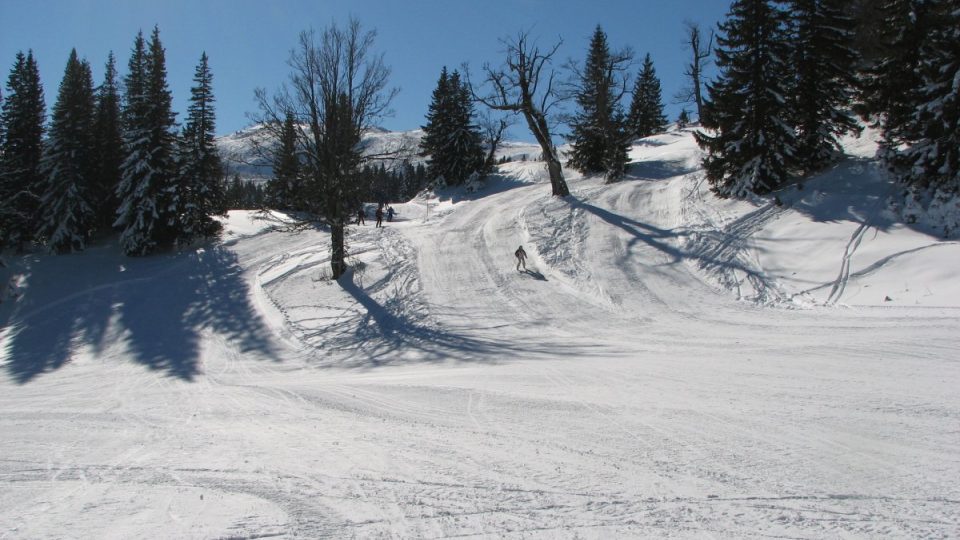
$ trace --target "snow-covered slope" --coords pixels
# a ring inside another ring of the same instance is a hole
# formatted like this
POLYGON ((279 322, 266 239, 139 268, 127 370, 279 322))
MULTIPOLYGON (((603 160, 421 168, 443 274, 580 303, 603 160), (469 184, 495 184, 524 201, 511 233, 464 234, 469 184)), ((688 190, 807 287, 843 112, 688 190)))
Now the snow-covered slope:
POLYGON ((125 259, 110 245, 80 255, 7 257, 21 296, 0 306, 0 537, 258 537, 721 538, 939 538, 960 536, 960 430, 960 294, 950 271, 960 262, 960 245, 885 214, 881 200, 890 188, 868 159, 870 141, 851 142, 862 151, 803 187, 749 202, 719 201, 707 189, 689 133, 670 132, 635 144, 629 180, 613 185, 568 173, 572 196, 553 199, 542 162, 508 162, 480 194, 454 189, 399 205, 395 222, 351 228, 348 238, 353 271, 338 283, 325 279, 329 258, 324 231, 286 232, 282 216, 232 212, 224 239, 197 250, 140 259, 125 259), (527 272, 516 271, 512 253, 520 243, 530 256, 527 272))

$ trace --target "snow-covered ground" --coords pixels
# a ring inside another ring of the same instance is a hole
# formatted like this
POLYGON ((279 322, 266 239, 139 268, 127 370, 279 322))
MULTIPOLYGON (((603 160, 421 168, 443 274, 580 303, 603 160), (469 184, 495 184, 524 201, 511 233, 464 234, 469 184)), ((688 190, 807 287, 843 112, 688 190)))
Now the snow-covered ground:
POLYGON ((327 238, 323 231, 284 232, 278 217, 234 212, 223 241, 198 250, 140 259, 124 258, 110 245, 78 255, 6 257, 20 297, 0 303, 0 538, 224 538, 298 537, 719 538, 960 537, 960 264, 960 244, 895 220, 882 209, 889 186, 869 159, 870 141, 852 141, 852 157, 799 189, 750 202, 719 201, 708 192, 689 133, 672 132, 635 145, 630 179, 614 185, 568 173, 572 197, 552 199, 542 163, 515 160, 478 195, 455 190, 397 205, 395 222, 351 229, 348 239, 354 271, 339 283, 327 280, 327 238), (512 253, 522 243, 530 257, 527 272, 516 272, 512 253))

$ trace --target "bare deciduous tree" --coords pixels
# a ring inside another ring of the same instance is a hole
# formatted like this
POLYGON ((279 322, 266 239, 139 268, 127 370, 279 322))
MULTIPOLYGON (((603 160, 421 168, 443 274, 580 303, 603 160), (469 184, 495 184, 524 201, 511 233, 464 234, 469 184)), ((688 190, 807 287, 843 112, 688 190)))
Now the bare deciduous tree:
POLYGON ((483 138, 484 145, 487 147, 487 152, 484 162, 482 173, 485 175, 490 174, 494 169, 496 165, 496 158, 495 156, 501 142, 503 141, 506 131, 512 123, 508 118, 500 117, 495 118, 492 114, 487 113, 480 116, 479 125, 483 138))
MULTIPOLYGON (((551 109, 557 106, 560 100, 557 90, 556 72, 550 68, 551 60, 563 41, 558 41, 553 47, 544 52, 531 40, 526 32, 521 32, 514 38, 500 40, 505 46, 506 57, 502 65, 494 67, 489 64, 483 66, 484 80, 481 84, 487 91, 482 93, 471 83, 471 89, 474 99, 492 109, 523 115, 531 132, 541 147, 550 177, 553 195, 562 197, 570 194, 565 181, 559 156, 551 137, 548 119, 551 109)), ((468 84, 470 79, 467 71, 468 84)))
POLYGON ((382 54, 376 54, 371 50, 377 33, 363 30, 358 20, 352 18, 344 28, 332 24, 319 33, 312 30, 301 32, 297 47, 291 51, 288 63, 291 69, 289 79, 274 96, 270 97, 263 88, 255 92, 261 115, 256 119, 263 123, 270 134, 278 138, 287 114, 292 114, 296 121, 297 149, 302 161, 304 206, 315 220, 327 224, 331 233, 331 267, 333 279, 339 278, 346 270, 345 230, 360 203, 361 187, 356 175, 364 161, 381 157, 360 152, 361 135, 390 112, 389 105, 398 90, 387 88, 390 69, 385 65, 382 54))
POLYGON ((707 45, 703 47, 701 30, 698 24, 687 20, 684 24, 686 34, 684 44, 689 47, 691 54, 691 60, 684 73, 688 80, 688 85, 680 90, 675 96, 676 103, 695 103, 699 122, 703 122, 704 112, 702 92, 703 84, 703 71, 709 64, 709 59, 712 54, 712 48, 714 33, 711 29, 707 45))

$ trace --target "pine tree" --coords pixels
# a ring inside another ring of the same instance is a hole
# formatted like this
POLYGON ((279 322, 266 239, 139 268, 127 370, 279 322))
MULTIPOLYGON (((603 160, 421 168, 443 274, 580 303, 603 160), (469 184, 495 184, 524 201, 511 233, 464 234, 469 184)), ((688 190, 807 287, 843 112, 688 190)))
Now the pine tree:
POLYGON ((726 19, 719 25, 722 35, 718 37, 717 62, 721 76, 708 88, 711 101, 707 106, 706 127, 716 130, 712 136, 702 131, 695 133, 697 143, 709 153, 703 162, 708 180, 717 194, 723 197, 745 197, 751 193, 763 194, 783 186, 789 179, 789 172, 795 153, 795 136, 788 109, 788 99, 792 91, 789 83, 792 73, 787 64, 790 52, 787 33, 788 21, 785 14, 768 0, 735 0, 726 19))
POLYGON ((126 79, 126 95, 124 115, 124 135, 125 159, 121 168, 122 178, 117 194, 121 201, 115 226, 121 228, 120 245, 127 255, 144 255, 175 240, 176 211, 178 207, 175 161, 175 117, 172 111, 172 98, 166 82, 165 53, 159 39, 159 29, 155 27, 147 50, 142 33, 137 36, 126 79))
POLYGON ((32 240, 37 227, 39 202, 43 186, 43 177, 40 166, 42 156, 45 115, 44 95, 37 64, 31 50, 26 56, 19 52, 8 80, 6 96, 0 115, 0 128, 3 144, 0 154, 0 248, 11 245, 22 251, 26 244, 32 240))
POLYGON ((850 110, 856 81, 854 75, 858 57, 852 46, 853 22, 841 12, 841 3, 836 0, 792 0, 792 15, 796 34, 793 40, 793 64, 796 70, 796 86, 792 108, 797 130, 797 144, 796 161, 804 172, 814 172, 836 160, 842 149, 837 137, 845 133, 859 133, 860 127, 850 110))
POLYGON ((874 64, 868 67, 862 75, 861 90, 862 107, 860 112, 863 117, 872 121, 872 125, 881 129, 884 139, 881 154, 890 153, 895 154, 895 148, 907 138, 905 130, 919 102, 918 93, 921 88, 922 80, 918 69, 922 53, 921 49, 930 32, 932 21, 928 10, 932 0, 885 0, 879 7, 881 18, 878 34, 879 55, 874 64))
POLYGON ((223 179, 223 166, 215 142, 215 116, 211 74, 206 53, 204 51, 195 72, 187 120, 180 140, 178 193, 176 211, 176 233, 178 242, 188 242, 195 238, 211 236, 220 230, 220 224, 213 216, 225 214, 223 179))
POLYGON ((58 253, 83 250, 96 227, 96 219, 93 187, 96 170, 96 150, 93 138, 95 103, 91 70, 88 62, 80 60, 74 48, 69 57, 56 102, 52 110, 52 120, 42 165, 45 181, 41 204, 42 211, 37 237, 45 239, 50 251, 58 253))
POLYGON ((273 162, 273 178, 267 187, 268 202, 273 208, 285 209, 302 210, 296 202, 299 193, 300 163, 297 151, 297 136, 295 118, 291 112, 287 112, 280 135, 273 162))
POLYGON ((630 58, 629 53, 624 51, 614 54, 609 50, 606 35, 598 24, 591 41, 586 63, 575 84, 574 96, 578 110, 570 122, 571 134, 567 137, 572 146, 568 165, 587 174, 604 172, 608 180, 616 180, 622 176, 628 159, 629 137, 626 127, 626 119, 619 101, 622 94, 619 90, 617 78, 630 58))
POLYGON ((668 120, 663 113, 663 108, 660 80, 657 78, 651 57, 647 54, 640 72, 635 83, 629 116, 629 129, 632 137, 641 138, 664 132, 668 120))
POLYGON ((690 124, 690 120, 688 111, 684 107, 678 116, 677 123, 677 129, 683 129, 690 124))
POLYGON ((909 145, 901 151, 896 162, 900 166, 901 177, 908 185, 925 190, 934 190, 939 198, 946 198, 960 194, 960 3, 956 0, 942 0, 932 7, 931 16, 936 22, 922 46, 916 75, 922 82, 916 94, 918 104, 902 130, 909 145))
POLYGON ((449 185, 461 185, 471 173, 480 170, 483 164, 482 138, 478 127, 474 121, 475 114, 468 86, 462 81, 459 73, 455 69, 451 75, 444 66, 432 97, 427 116, 427 124, 423 126, 424 136, 421 141, 421 155, 428 156, 428 170, 431 178, 443 177, 449 185))
POLYGON ((482 145, 482 137, 478 126, 475 122, 475 113, 469 89, 461 79, 460 75, 456 70, 450 75, 451 107, 449 112, 451 116, 451 132, 445 146, 450 156, 448 172, 445 176, 451 184, 458 185, 463 184, 471 174, 482 169, 484 157, 482 145))
POLYGON ((97 228, 104 231, 110 229, 116 217, 116 211, 119 205, 116 193, 121 180, 121 165, 123 161, 123 140, 121 134, 121 117, 120 100, 114 54, 110 51, 105 69, 104 80, 97 92, 96 101, 96 111, 93 130, 96 150, 96 173, 91 187, 93 194, 92 200, 97 218, 97 228))

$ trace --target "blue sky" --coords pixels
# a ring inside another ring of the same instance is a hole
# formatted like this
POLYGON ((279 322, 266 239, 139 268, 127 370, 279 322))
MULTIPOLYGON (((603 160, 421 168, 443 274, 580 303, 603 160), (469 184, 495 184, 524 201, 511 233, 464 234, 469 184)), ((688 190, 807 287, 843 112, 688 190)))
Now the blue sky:
MULTIPOLYGON (((669 118, 675 119, 681 107, 670 103, 682 83, 682 70, 688 54, 682 43, 682 22, 692 20, 708 30, 724 17, 730 2, 723 0, 497 0, 475 1, 445 0, 289 0, 0 0, 0 66, 4 87, 17 50, 32 49, 39 62, 48 108, 52 107, 71 47, 92 63, 96 84, 100 82, 108 51, 115 51, 120 73, 124 74, 135 34, 141 28, 147 36, 157 23, 166 52, 169 83, 180 118, 185 110, 194 69, 203 50, 209 54, 217 103, 218 134, 226 134, 250 124, 246 113, 255 112, 254 88, 275 89, 288 74, 286 60, 299 32, 312 26, 319 30, 333 21, 344 22, 353 14, 365 27, 378 30, 377 47, 392 70, 391 83, 402 91, 393 103, 394 115, 381 123, 391 130, 417 129, 423 122, 430 96, 442 65, 454 68, 467 61, 475 72, 486 61, 497 62, 501 59, 499 39, 526 29, 544 45, 564 39, 557 60, 583 59, 594 27, 599 23, 606 30, 611 48, 632 47, 640 60, 649 51, 661 81, 669 118)), ((518 138, 529 138, 519 126, 511 134, 518 138)))

